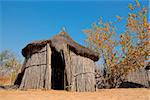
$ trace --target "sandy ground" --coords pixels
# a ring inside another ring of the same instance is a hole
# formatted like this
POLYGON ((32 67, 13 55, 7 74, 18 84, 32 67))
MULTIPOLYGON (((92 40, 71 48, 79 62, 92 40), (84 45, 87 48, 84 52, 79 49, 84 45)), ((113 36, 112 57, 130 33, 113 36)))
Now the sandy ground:
POLYGON ((0 90, 0 100, 150 100, 150 89, 102 89, 95 92, 82 92, 82 93, 62 91, 51 90, 47 91, 43 90, 29 90, 25 91, 19 90, 0 90))

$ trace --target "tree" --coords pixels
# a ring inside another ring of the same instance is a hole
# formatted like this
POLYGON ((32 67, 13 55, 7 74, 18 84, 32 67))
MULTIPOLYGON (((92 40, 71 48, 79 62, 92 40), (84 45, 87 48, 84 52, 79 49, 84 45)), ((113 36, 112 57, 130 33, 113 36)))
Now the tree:
POLYGON ((118 87, 120 83, 124 81, 127 74, 130 72, 142 67, 144 67, 145 61, 148 58, 150 50, 149 46, 150 42, 149 41, 150 25, 147 20, 148 12, 147 14, 147 9, 144 7, 140 7, 138 0, 136 0, 135 5, 129 4, 128 8, 129 8, 131 12, 128 15, 125 32, 121 33, 119 39, 115 37, 120 33, 116 33, 116 30, 115 25, 122 19, 120 16, 116 16, 117 20, 113 22, 103 22, 102 18, 97 22, 99 23, 94 23, 91 28, 92 29, 87 29, 83 32, 87 35, 87 39, 85 39, 85 43, 87 47, 91 48, 96 51, 100 53, 100 58, 104 66, 104 80, 103 80, 105 84, 104 88, 107 88, 118 87))
POLYGON ((0 54, 0 62, 1 64, 12 58, 14 58, 14 55, 8 50, 3 50, 5 51, 1 51, 0 54))
POLYGON ((11 85, 14 81, 16 77, 16 76, 18 73, 21 66, 21 63, 15 55, 14 53, 13 53, 9 50, 3 50, 5 51, 1 51, 0 54, 0 84, 5 84, 8 80, 11 85))

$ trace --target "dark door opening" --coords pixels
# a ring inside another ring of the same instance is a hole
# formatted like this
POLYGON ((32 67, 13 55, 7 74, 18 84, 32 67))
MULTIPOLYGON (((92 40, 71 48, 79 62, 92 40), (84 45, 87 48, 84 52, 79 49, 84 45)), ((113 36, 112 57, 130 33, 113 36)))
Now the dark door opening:
POLYGON ((51 62, 52 72, 51 80, 52 86, 51 88, 57 90, 64 90, 65 86, 63 85, 65 85, 65 81, 64 76, 65 78, 64 73, 65 65, 63 57, 63 52, 58 52, 54 49, 56 48, 52 48, 51 62))

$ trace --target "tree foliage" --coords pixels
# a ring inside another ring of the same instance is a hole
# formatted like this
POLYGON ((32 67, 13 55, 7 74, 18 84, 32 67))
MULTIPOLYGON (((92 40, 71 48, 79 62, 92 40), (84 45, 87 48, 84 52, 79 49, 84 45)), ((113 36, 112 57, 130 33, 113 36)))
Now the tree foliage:
POLYGON ((16 77, 16 76, 18 73, 21 66, 21 61, 19 61, 17 57, 16 57, 14 53, 13 53, 9 50, 3 50, 5 51, 1 51, 0 54, 0 83, 1 85, 8 84, 6 85, 11 84, 14 82, 14 81, 16 77))
POLYGON ((83 30, 85 31, 83 32, 87 35, 87 39, 85 39, 85 43, 87 47, 91 48, 96 51, 100 53, 100 58, 105 68, 104 73, 104 79, 106 80, 103 80, 106 86, 104 86, 110 88, 114 87, 118 87, 121 82, 125 80, 126 75, 130 72, 142 67, 144 67, 145 61, 148 58, 150 50, 149 46, 150 42, 149 43, 150 24, 147 20, 148 13, 147 12, 147 8, 145 7, 140 7, 140 3, 136 0, 135 4, 129 4, 128 7, 130 10, 126 23, 125 28, 123 33, 117 33, 115 25, 121 21, 123 19, 119 16, 116 16, 116 21, 110 22, 103 22, 102 18, 99 19, 98 23, 94 23, 90 29, 83 30), (120 34, 119 38, 118 34, 120 34))

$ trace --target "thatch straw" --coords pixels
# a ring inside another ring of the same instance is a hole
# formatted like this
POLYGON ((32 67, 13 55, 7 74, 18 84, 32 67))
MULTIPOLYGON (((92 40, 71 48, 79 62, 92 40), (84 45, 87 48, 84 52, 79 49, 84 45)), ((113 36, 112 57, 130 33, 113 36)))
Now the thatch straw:
POLYGON ((32 50, 37 48, 41 48, 47 44, 48 43, 49 43, 51 47, 55 47, 57 50, 57 48, 60 49, 61 47, 62 43, 68 44, 67 45, 71 51, 75 52, 77 55, 80 55, 91 59, 95 61, 98 61, 99 57, 99 54, 98 53, 91 50, 82 46, 79 44, 78 44, 74 41, 73 40, 66 32, 63 31, 61 32, 57 35, 56 34, 53 38, 46 40, 34 41, 30 43, 25 47, 22 49, 22 53, 24 57, 27 57, 30 53, 31 51, 32 53, 32 50), (59 46, 60 48, 58 48, 59 46))

